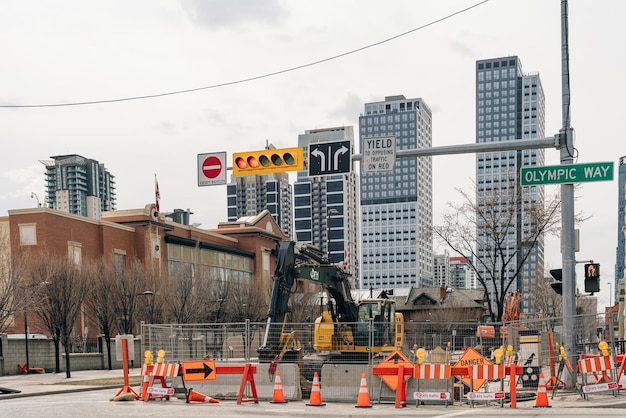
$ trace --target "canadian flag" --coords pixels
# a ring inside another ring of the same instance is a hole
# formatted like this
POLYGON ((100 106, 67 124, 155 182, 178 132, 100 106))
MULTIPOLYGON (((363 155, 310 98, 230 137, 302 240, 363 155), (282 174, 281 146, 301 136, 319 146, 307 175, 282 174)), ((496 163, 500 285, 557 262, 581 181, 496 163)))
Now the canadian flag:
POLYGON ((157 177, 156 178, 156 173, 155 176, 155 201, 156 211, 159 212, 160 212, 160 195, 157 177))

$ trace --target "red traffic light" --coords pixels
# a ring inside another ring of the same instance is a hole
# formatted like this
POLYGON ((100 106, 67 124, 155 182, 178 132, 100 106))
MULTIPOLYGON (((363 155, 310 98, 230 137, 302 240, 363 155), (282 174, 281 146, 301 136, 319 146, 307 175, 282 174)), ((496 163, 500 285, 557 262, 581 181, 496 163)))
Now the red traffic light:
POLYGON ((241 152, 233 154, 233 175, 236 176, 260 175, 278 172, 296 171, 300 171, 304 169, 304 152, 302 147, 296 147, 292 148, 274 149, 258 151, 241 152))

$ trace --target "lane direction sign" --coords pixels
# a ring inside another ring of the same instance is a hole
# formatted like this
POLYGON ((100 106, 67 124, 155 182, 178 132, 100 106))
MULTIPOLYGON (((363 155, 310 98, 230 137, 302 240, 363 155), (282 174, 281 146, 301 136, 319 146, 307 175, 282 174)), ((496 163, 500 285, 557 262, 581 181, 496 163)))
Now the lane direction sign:
POLYGON ((351 173, 351 160, 352 154, 350 141, 339 141, 337 142, 318 142, 309 144, 308 153, 308 166, 309 176, 320 176, 351 173))

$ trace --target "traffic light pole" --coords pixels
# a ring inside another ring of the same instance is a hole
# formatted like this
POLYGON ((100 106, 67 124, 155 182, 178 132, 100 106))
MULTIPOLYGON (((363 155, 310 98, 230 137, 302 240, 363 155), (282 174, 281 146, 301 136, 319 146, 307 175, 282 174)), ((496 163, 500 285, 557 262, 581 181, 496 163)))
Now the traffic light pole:
MULTIPOLYGON (((574 184, 561 184, 561 243, 563 287, 563 329, 565 349, 569 359, 575 364, 577 360, 576 317, 576 291, 574 233, 574 184)), ((570 112, 570 91, 569 68, 568 35, 568 5, 567 0, 562 0, 561 4, 562 78, 562 118, 563 126, 561 130, 560 155, 561 165, 573 165, 574 147, 574 136, 573 129, 570 124, 571 117, 570 112)), ((567 377, 572 380, 567 383, 568 387, 575 387, 577 379, 575 372, 567 377)))

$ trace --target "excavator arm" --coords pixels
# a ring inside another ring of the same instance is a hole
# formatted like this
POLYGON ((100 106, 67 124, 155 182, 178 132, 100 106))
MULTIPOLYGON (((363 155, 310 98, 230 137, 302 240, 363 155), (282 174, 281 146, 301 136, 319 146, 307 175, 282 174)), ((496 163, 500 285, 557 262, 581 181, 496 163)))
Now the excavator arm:
POLYGON ((296 253, 295 243, 291 241, 284 241, 278 247, 276 268, 273 277, 272 289, 263 344, 259 349, 259 357, 261 361, 280 361, 287 353, 301 351, 293 332, 285 332, 285 326, 290 309, 289 301, 298 280, 303 280, 318 283, 326 290, 334 302, 334 307, 329 305, 329 310, 332 314, 333 322, 354 323, 358 318, 358 308, 350 293, 349 276, 339 267, 329 263, 327 259, 310 247, 303 247, 296 253))

